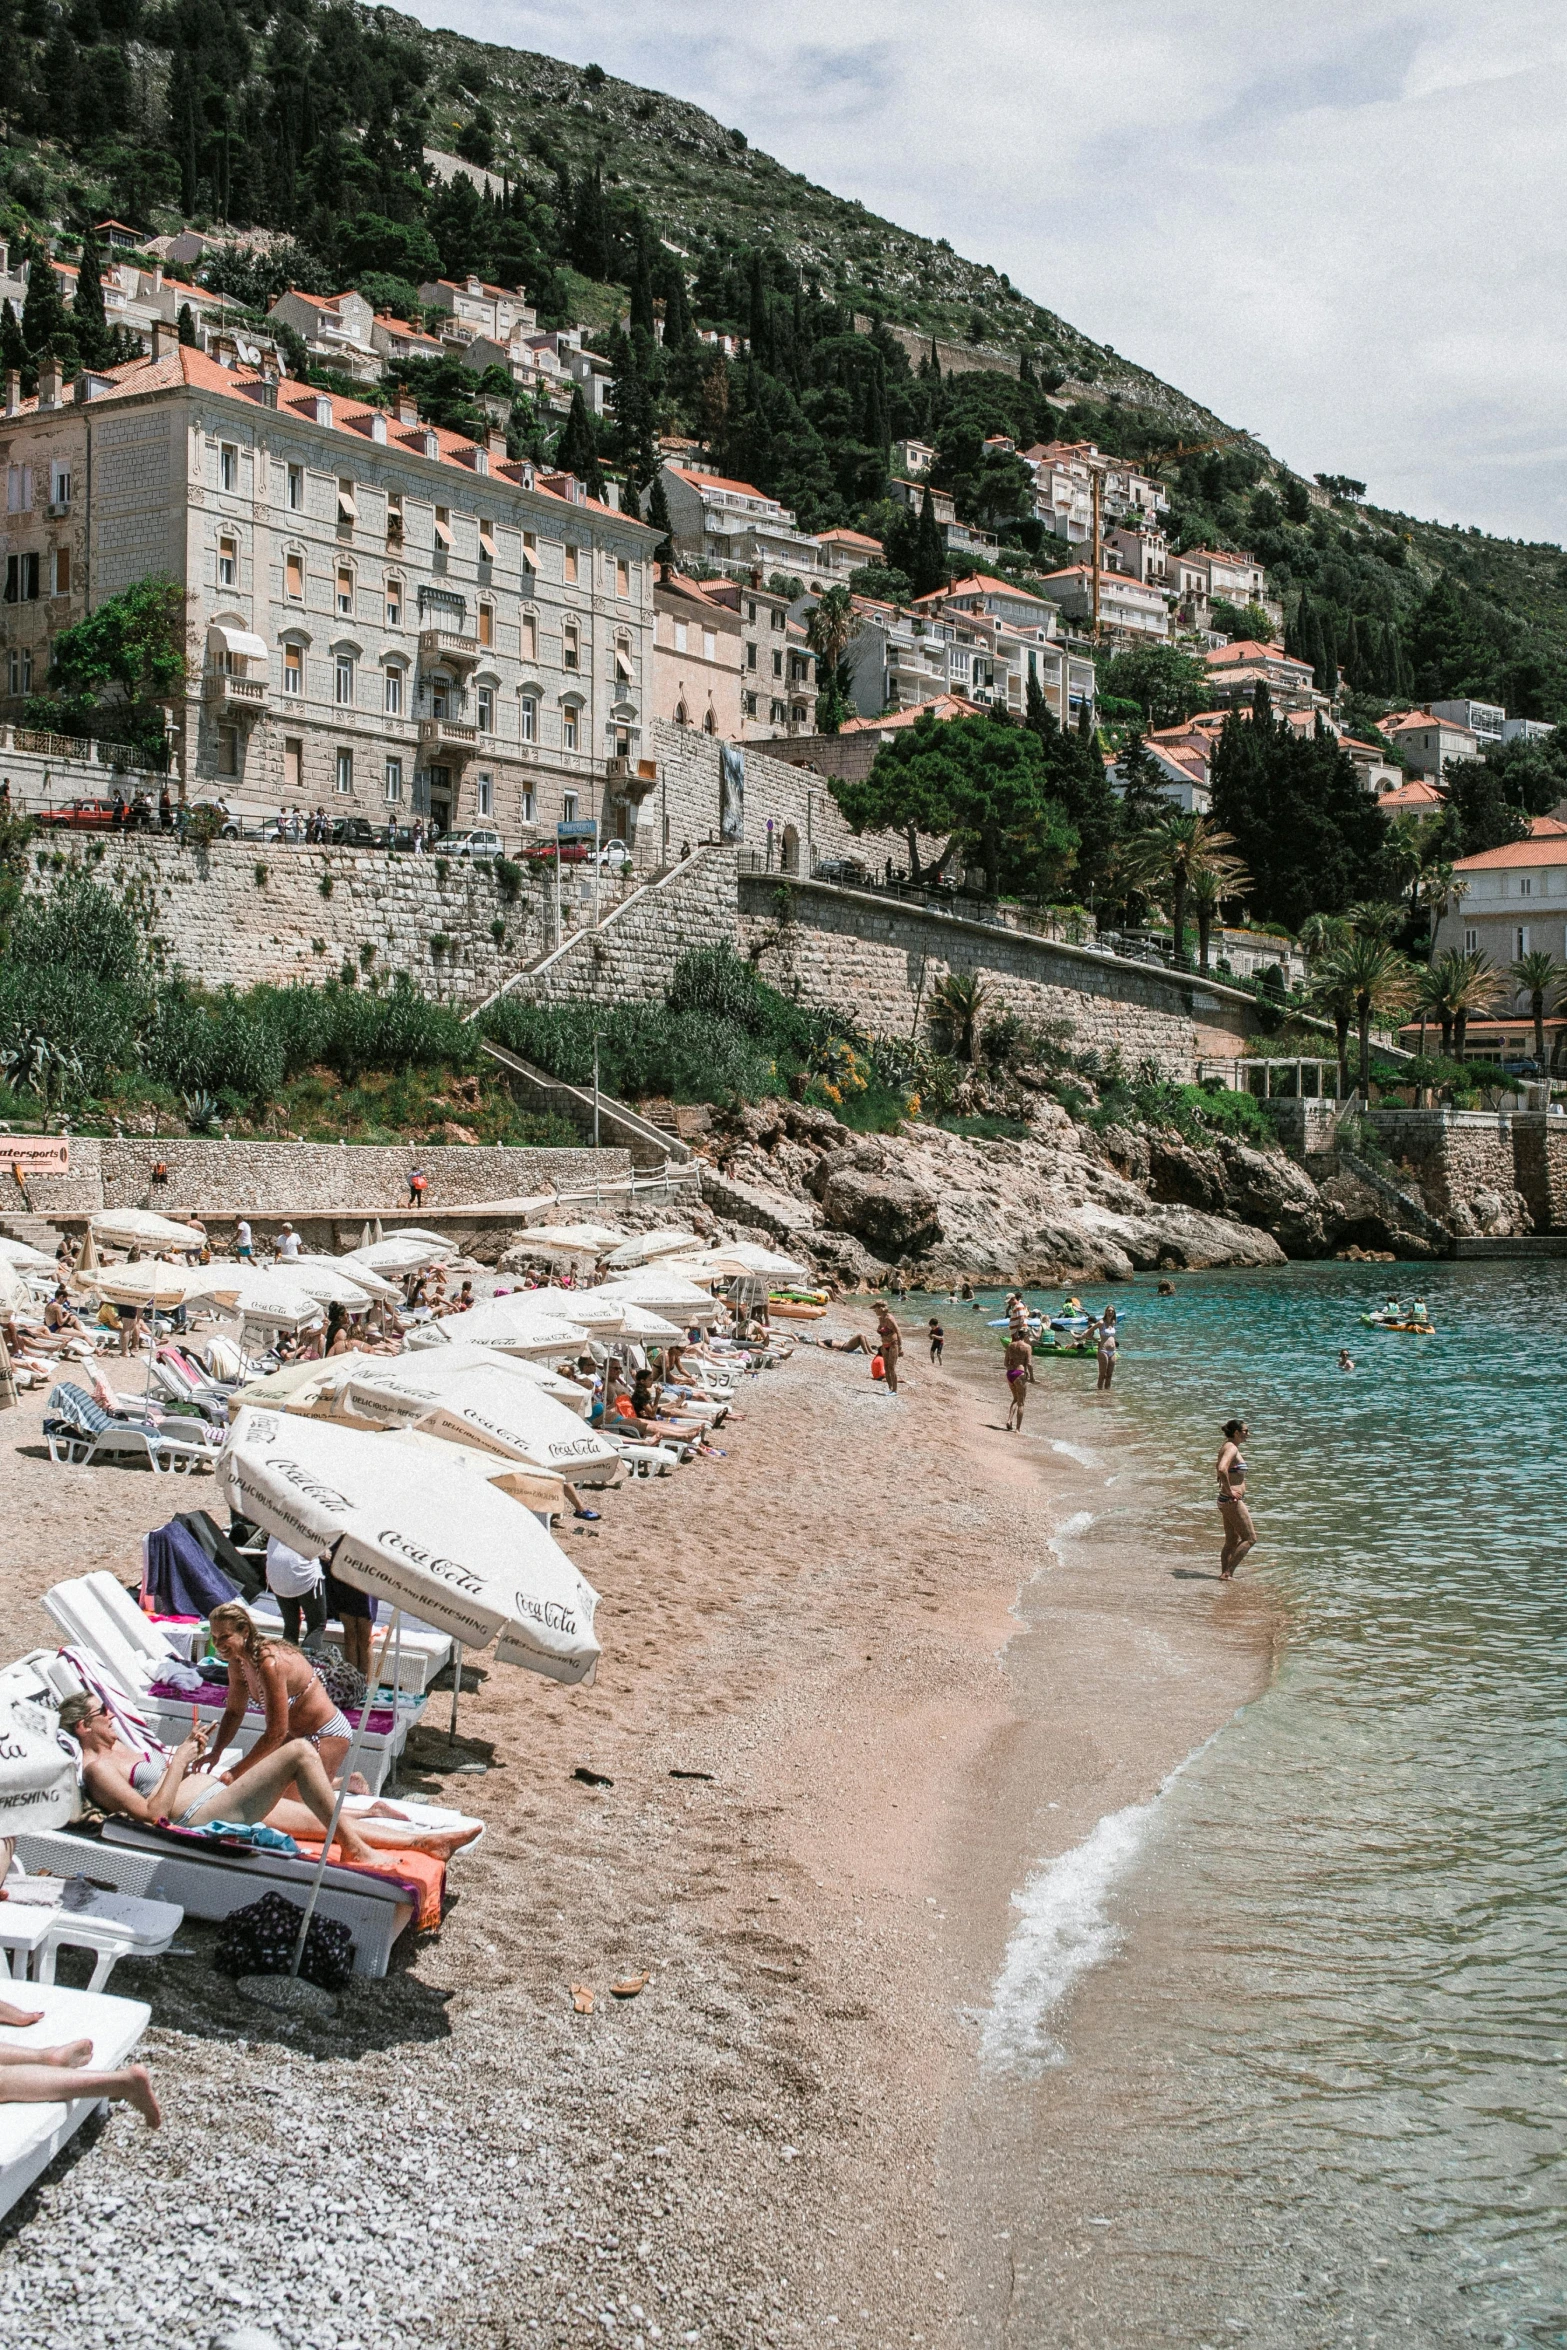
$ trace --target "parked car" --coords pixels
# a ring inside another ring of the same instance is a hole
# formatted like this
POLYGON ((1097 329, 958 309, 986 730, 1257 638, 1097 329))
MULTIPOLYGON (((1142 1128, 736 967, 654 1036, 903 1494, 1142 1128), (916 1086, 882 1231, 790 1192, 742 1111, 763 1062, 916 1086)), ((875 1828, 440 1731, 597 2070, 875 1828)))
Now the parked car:
POLYGON ((372 848, 380 845, 380 829, 361 816, 349 816, 334 821, 331 828, 332 845, 372 848))
MULTIPOLYGON (((41 826, 78 830, 102 830, 115 828, 117 812, 112 802, 96 799, 76 799, 62 806, 41 812, 37 820, 41 826)), ((128 821, 130 810, 124 807, 118 812, 121 823, 128 821)))
POLYGON ((817 879, 853 886, 865 883, 867 876, 867 869, 862 861, 850 858, 819 860, 814 868, 817 879))
POLYGON ((628 844, 620 839, 610 839, 598 850, 598 862, 602 870, 619 873, 629 869, 633 862, 633 854, 628 844))
POLYGON ((504 856, 503 838, 497 831, 480 828, 446 836, 439 842, 439 854, 458 858, 481 859, 494 859, 504 856))
POLYGON ((414 846, 414 833, 411 825, 388 822, 377 835, 378 845, 388 850, 412 853, 414 846))

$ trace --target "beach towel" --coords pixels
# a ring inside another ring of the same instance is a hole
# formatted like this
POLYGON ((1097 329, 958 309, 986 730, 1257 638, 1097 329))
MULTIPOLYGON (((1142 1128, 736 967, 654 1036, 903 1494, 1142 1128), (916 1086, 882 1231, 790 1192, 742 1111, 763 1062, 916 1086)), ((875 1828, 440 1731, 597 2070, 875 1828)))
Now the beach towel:
POLYGON ((182 1518, 177 1516, 166 1525, 147 1534, 143 1546, 143 1594, 151 1600, 158 1615, 207 1618, 215 1606, 240 1597, 240 1585, 223 1571, 182 1518))
MULTIPOLYGON (((421 1849, 377 1846, 375 1860, 367 1863, 333 1862, 361 1872, 390 1878, 406 1890, 415 1907, 418 1929, 431 1931, 441 1926, 447 1865, 437 1856, 421 1849)), ((320 1839, 298 1839, 300 1856, 310 1860, 320 1859, 320 1839)))
POLYGON ((264 1575, 258 1560, 238 1549, 239 1536, 224 1532, 208 1511, 178 1512, 177 1522, 186 1528, 216 1567, 233 1582, 247 1601, 259 1598, 265 1588, 264 1575))

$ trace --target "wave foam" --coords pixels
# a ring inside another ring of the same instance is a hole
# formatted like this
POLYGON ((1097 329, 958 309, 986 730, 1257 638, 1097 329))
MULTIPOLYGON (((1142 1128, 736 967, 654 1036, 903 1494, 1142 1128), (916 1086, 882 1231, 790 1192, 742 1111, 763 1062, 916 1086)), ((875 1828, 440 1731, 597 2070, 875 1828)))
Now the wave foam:
POLYGON ((1026 2069, 1064 2062, 1064 2049, 1045 2029, 1047 2019, 1080 1975, 1115 1953, 1123 1936, 1108 1914, 1109 1891, 1140 1851, 1166 1794, 1212 1740, 1207 1740, 1175 1767, 1152 1798, 1103 1816, 1081 1843, 1032 1873, 1021 1891, 1011 1897, 1020 1918, 1010 1937, 981 2035, 981 2062, 993 2069, 1026 2069))

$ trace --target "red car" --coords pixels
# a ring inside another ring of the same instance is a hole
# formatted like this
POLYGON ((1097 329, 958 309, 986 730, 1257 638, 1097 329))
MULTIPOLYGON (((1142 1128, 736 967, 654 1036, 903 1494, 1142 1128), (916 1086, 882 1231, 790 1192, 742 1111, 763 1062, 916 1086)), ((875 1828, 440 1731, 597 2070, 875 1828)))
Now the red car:
MULTIPOLYGON (((99 830, 113 829, 117 812, 112 803, 98 799, 77 799, 58 807, 41 812, 37 820, 40 825, 72 829, 99 830)), ((126 811, 122 807, 121 820, 123 824, 126 811)))

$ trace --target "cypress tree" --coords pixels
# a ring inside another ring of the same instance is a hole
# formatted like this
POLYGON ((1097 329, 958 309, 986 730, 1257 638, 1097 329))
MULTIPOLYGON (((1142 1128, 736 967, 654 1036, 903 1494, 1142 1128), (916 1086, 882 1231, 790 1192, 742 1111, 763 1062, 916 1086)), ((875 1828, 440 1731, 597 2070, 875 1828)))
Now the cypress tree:
POLYGON ((1336 630, 1331 608, 1323 607, 1319 614, 1321 646, 1321 664, 1317 676, 1318 689, 1329 696, 1336 695, 1339 685, 1339 669, 1336 630))
POLYGON ((678 259, 671 257, 664 271, 665 317, 664 347, 667 352, 679 351, 691 340, 694 330, 683 269, 678 259))
POLYGON ((774 356, 772 328, 761 254, 757 251, 752 253, 750 261, 748 299, 748 338, 752 362, 768 372, 773 372, 774 356))
POLYGON ((556 446, 554 464, 558 470, 573 474, 585 484, 590 497, 602 501, 605 496, 605 484, 597 452, 597 445, 580 384, 574 387, 570 411, 556 446))
POLYGON ((577 191, 572 231, 572 260, 577 269, 595 282, 609 282, 611 266, 608 222, 603 199, 601 171, 595 164, 591 171, 585 171, 577 191))
POLYGON ((635 223, 634 257, 630 289, 630 327, 634 334, 640 328, 649 338, 653 336, 655 323, 650 241, 646 220, 639 210, 635 223))
POLYGON ((0 368, 25 372, 29 366, 28 354, 21 327, 8 297, 0 307, 0 368))
POLYGON ((1354 690, 1361 690, 1364 686, 1363 661, 1360 632, 1355 615, 1351 613, 1348 619, 1342 652, 1342 668, 1345 679, 1354 690))
POLYGON ((101 270, 96 238, 90 228, 83 241, 72 320, 80 356, 85 366, 94 367, 104 365, 108 354, 109 336, 102 289, 101 270))
POLYGON ((661 531, 662 535, 654 553, 654 562, 660 566, 674 567, 675 555, 670 512, 661 473, 653 477, 645 518, 649 525, 661 531))
POLYGON ((617 454, 634 494, 647 485, 657 473, 654 402, 645 367, 654 350, 649 336, 640 332, 627 335, 616 329, 610 354, 613 370, 611 397, 617 428, 617 454))
POLYGON ((924 491, 915 546, 912 582, 914 597, 918 599, 934 592, 946 584, 947 570, 945 551, 935 517, 931 492, 927 485, 924 491))
POLYGON ((22 337, 29 353, 37 358, 68 331, 69 323, 48 249, 35 245, 31 258, 27 290, 21 322, 22 337))
POLYGON ((178 339, 181 344, 193 347, 197 345, 198 337, 193 311, 189 301, 181 304, 178 315, 178 339))

